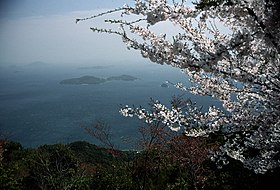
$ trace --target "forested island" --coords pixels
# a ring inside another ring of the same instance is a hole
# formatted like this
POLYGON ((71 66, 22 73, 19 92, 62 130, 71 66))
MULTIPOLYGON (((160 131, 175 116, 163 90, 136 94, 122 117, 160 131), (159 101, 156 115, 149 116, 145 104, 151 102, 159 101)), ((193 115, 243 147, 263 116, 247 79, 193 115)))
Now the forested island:
POLYGON ((77 85, 82 85, 99 84, 104 83, 110 81, 118 80, 119 81, 134 81, 138 79, 138 78, 128 75, 121 75, 119 76, 113 76, 106 78, 100 78, 93 76, 84 76, 77 78, 66 79, 61 81, 60 84, 77 85))

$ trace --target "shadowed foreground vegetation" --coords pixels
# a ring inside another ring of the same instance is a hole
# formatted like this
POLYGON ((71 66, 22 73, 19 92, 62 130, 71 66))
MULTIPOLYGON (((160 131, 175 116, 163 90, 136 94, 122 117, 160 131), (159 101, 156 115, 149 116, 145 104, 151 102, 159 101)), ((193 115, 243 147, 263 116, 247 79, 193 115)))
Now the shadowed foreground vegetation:
POLYGON ((264 175, 258 174, 243 168, 242 164, 232 160, 225 168, 218 169, 211 163, 207 157, 202 157, 203 147, 209 147, 210 142, 205 141, 202 139, 195 140, 182 137, 177 147, 173 147, 170 143, 170 149, 161 149, 155 146, 140 152, 132 151, 123 151, 103 148, 89 143, 80 141, 67 144, 44 145, 34 149, 25 149, 18 143, 2 140, 0 146, 0 189, 30 189, 34 190, 39 189, 111 189, 167 189, 171 190, 180 189, 275 189, 280 185, 279 179, 280 173, 279 169, 272 172, 268 172, 264 175), (191 156, 187 150, 193 151, 193 156, 201 156, 196 158, 191 156), (196 143, 200 147, 195 147, 196 143), (179 147, 188 146, 188 148, 179 147), (192 144, 189 142, 197 142, 192 144))

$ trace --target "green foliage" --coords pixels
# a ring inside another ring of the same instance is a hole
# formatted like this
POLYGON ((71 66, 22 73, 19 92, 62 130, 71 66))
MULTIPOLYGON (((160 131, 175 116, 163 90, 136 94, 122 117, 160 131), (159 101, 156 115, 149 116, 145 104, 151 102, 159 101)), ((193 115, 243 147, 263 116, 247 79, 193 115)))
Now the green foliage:
POLYGON ((25 160, 27 152, 23 150, 23 148, 19 143, 3 140, 2 141, 2 155, 0 163, 0 189, 6 190, 21 189, 22 189, 24 176, 25 175, 26 165, 27 165, 25 160))
MULTIPOLYGON (((5 143, 5 152, 2 160, 0 164, 0 189, 6 190, 23 189, 49 189, 54 190, 59 189, 76 189, 87 190, 91 189, 100 190, 116 190, 165 189, 170 190, 205 189, 210 190, 219 189, 224 190, 247 189, 262 189, 267 188, 273 189, 273 186, 280 186, 279 181, 280 169, 263 175, 258 175, 249 170, 244 168, 242 164, 232 159, 227 166, 221 169, 217 169, 209 160, 201 165, 207 173, 207 178, 204 184, 194 183, 195 177, 191 171, 189 166, 173 160, 165 150, 158 148, 149 148, 144 151, 139 152, 129 151, 114 151, 96 146, 85 142, 75 142, 68 145, 57 144, 55 145, 45 145, 35 149, 26 150, 22 148, 20 144, 11 142, 5 143)), ((220 140, 219 137, 213 137, 211 143, 216 140, 220 140)))
POLYGON ((6 141, 3 148, 4 149, 3 156, 3 162, 8 163, 13 161, 20 160, 23 156, 22 154, 24 153, 23 148, 21 145, 21 144, 14 142, 10 141, 6 141))
POLYGON ((71 189, 80 179, 79 167, 77 159, 67 146, 59 144, 57 145, 53 145, 49 146, 45 145, 40 147, 36 150, 32 156, 30 167, 30 175, 34 180, 39 187, 45 189, 71 189))
POLYGON ((166 190, 184 190, 182 189, 187 190, 189 189, 189 184, 182 178, 178 178, 174 184, 168 184, 166 190))
POLYGON ((88 163, 92 163, 97 164, 95 163, 104 164, 110 164, 114 159, 113 155, 107 149, 100 147, 97 146, 84 141, 78 141, 70 144, 69 143, 69 147, 74 153, 80 161, 88 163))
POLYGON ((14 166, 11 166, 6 164, 0 163, 0 189, 3 190, 16 190, 21 189, 22 185, 22 179, 18 178, 17 174, 18 168, 14 166))
POLYGON ((124 168, 118 167, 119 168, 113 167, 109 169, 111 170, 105 170, 102 172, 98 173, 92 177, 92 189, 101 190, 107 189, 108 190, 130 190, 137 189, 134 184, 129 174, 124 168))

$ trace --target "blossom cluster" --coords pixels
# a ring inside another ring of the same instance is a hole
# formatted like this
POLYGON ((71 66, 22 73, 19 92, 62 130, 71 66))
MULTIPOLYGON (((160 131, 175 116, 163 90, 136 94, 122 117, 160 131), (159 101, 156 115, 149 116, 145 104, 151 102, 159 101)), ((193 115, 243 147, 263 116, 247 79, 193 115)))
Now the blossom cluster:
POLYGON ((184 130, 184 133, 189 136, 207 136, 211 133, 218 131, 221 129, 223 123, 227 120, 227 116, 220 110, 214 107, 209 107, 208 111, 204 113, 200 112, 198 108, 192 104, 188 104, 182 109, 179 107, 173 106, 170 110, 164 105, 160 104, 158 101, 152 105, 152 110, 149 112, 142 108, 132 108, 127 105, 121 108, 120 112, 123 116, 127 117, 131 117, 135 116, 139 118, 139 119, 143 119, 146 123, 150 123, 160 121, 167 126, 173 131, 177 131, 184 130), (188 130, 185 130, 187 126, 188 130))
MULTIPOLYGON (((156 63, 167 64, 180 69, 187 75, 192 85, 188 87, 179 82, 173 85, 177 88, 195 94, 215 98, 223 103, 224 110, 212 107, 206 112, 201 111, 191 104, 183 108, 173 105, 170 109, 158 102, 153 103, 151 112, 141 108, 125 106, 120 111, 122 115, 131 117, 135 116, 148 122, 160 121, 168 126, 171 130, 182 131, 189 136, 204 136, 218 132, 224 134, 224 143, 218 152, 213 153, 212 159, 220 163, 226 164, 228 156, 240 161, 247 167, 259 174, 280 166, 279 154, 280 138, 280 41, 279 24, 271 24, 272 20, 277 20, 271 7, 266 4, 271 1, 260 0, 251 1, 239 0, 231 0, 231 5, 225 1, 221 1, 215 6, 206 6, 202 9, 189 7, 185 0, 179 2, 162 0, 135 0, 135 6, 126 5, 107 13, 120 12, 124 20, 108 20, 112 24, 119 24, 120 30, 92 28, 93 31, 116 34, 122 37, 123 41, 129 47, 140 51, 143 57, 147 58, 156 63), (182 30, 168 39, 168 34, 157 34, 150 26, 156 27, 159 22, 170 22, 182 30), (126 21, 126 16, 140 16, 134 21, 126 21), (252 149, 256 150, 254 155, 249 153, 252 149)), ((78 21, 86 20, 105 15, 100 14, 78 21)))

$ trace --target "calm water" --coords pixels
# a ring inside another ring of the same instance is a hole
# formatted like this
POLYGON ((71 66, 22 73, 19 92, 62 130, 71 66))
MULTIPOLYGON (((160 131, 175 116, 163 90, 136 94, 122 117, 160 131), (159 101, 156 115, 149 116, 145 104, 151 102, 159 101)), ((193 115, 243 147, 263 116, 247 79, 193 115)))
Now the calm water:
POLYGON ((62 143, 66 143, 78 140, 86 140, 96 144, 96 141, 86 133, 80 126, 84 124, 90 124, 97 120, 102 120, 111 127, 113 138, 113 142, 120 148, 129 148, 133 146, 132 144, 125 144, 121 141, 124 138, 138 139, 137 127, 143 123, 136 119, 122 117, 119 113, 120 104, 125 104, 138 106, 140 105, 149 108, 147 104, 151 98, 159 100, 163 103, 168 104, 174 94, 178 94, 193 98, 199 104, 205 106, 218 103, 217 101, 204 97, 193 96, 171 87, 166 89, 160 86, 167 80, 175 82, 181 81, 187 83, 185 76, 179 70, 166 66, 157 65, 145 62, 136 64, 102 64, 98 63, 89 65, 77 64, 65 66, 57 66, 53 64, 36 63, 20 66, 0 66, 0 127, 1 133, 7 136, 11 139, 19 142, 26 147, 35 147, 43 144, 62 143), (64 79, 80 77, 86 75, 90 75, 103 78, 114 76, 121 75, 126 74, 139 78, 139 80, 127 82, 125 81, 112 81, 96 85, 60 85, 59 82, 64 79))

